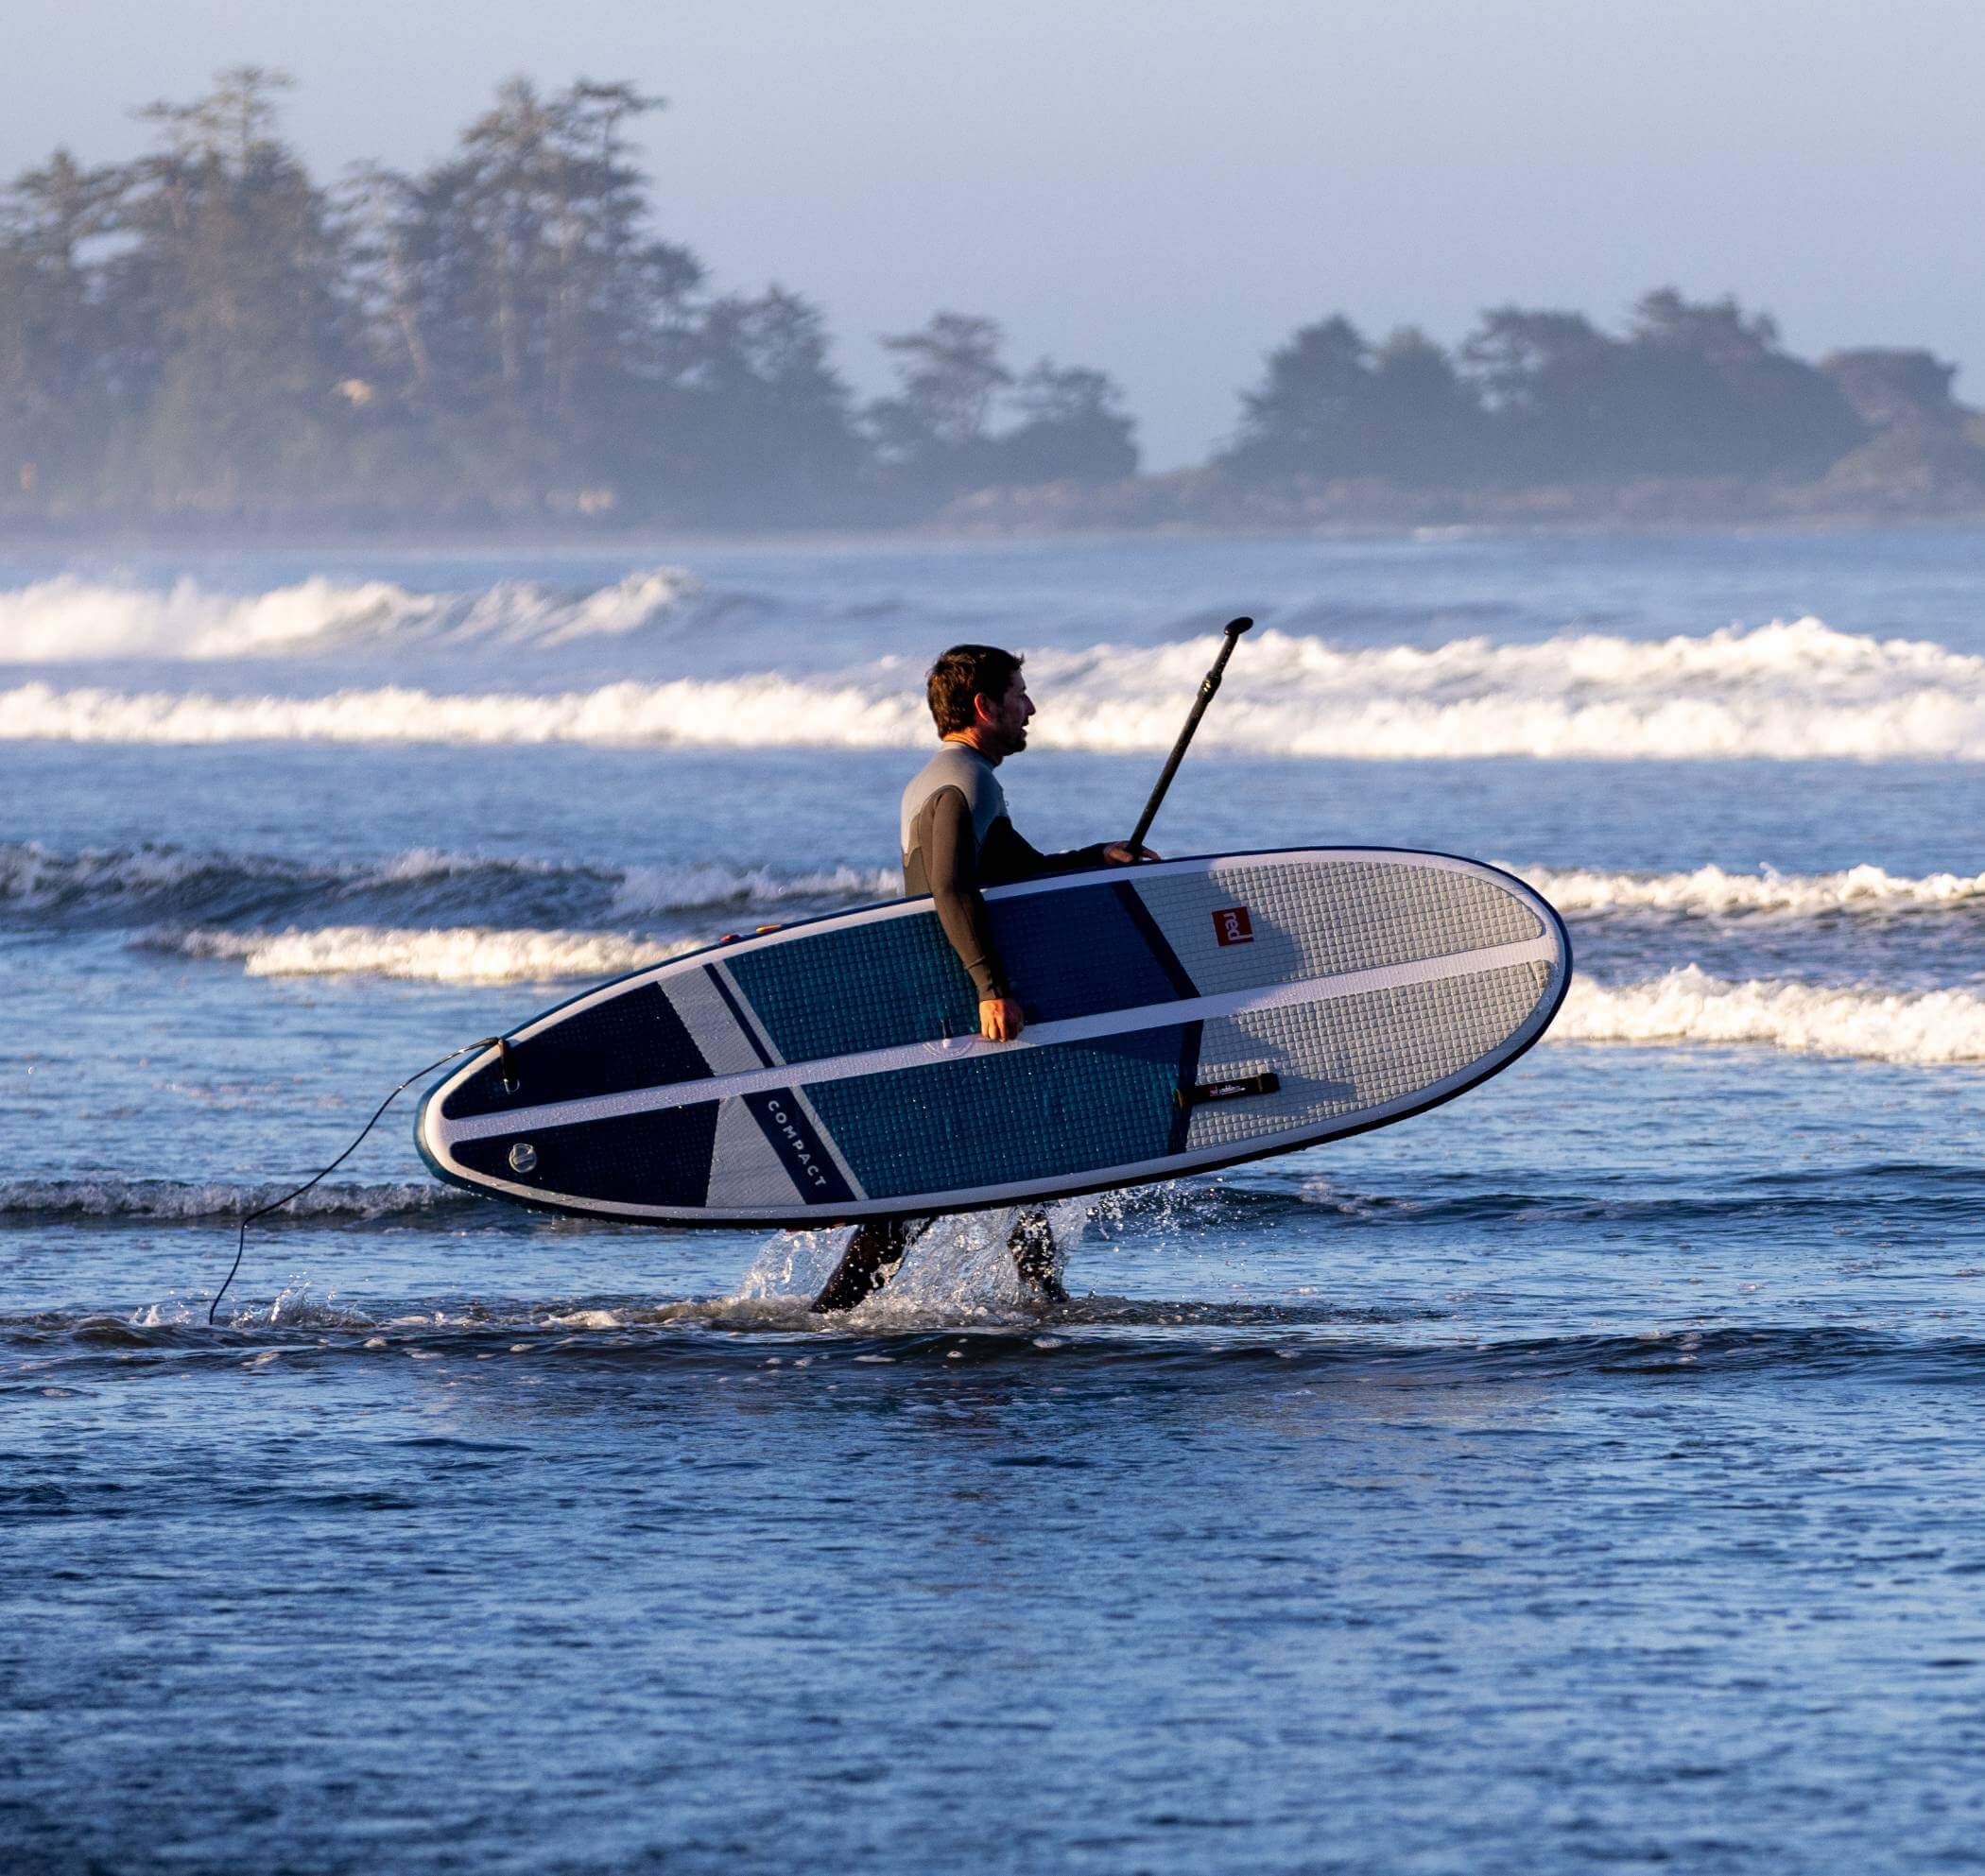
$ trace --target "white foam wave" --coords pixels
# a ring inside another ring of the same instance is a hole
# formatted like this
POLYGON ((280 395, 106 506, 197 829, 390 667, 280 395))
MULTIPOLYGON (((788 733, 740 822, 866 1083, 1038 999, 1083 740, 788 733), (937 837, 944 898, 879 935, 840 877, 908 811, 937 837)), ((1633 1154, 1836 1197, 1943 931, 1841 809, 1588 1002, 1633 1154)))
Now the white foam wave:
MULTIPOLYGON (((1808 619, 1650 642, 1593 633, 1513 645, 1474 636, 1433 648, 1340 649, 1321 640, 1269 632, 1236 666, 1213 724, 1215 745, 1251 751, 1339 758, 1493 757, 1640 759, 1985 756, 1985 661, 1926 643, 1862 638, 1808 619)), ((1177 697, 1189 684, 1204 646, 1181 644, 1148 656, 1110 651, 1057 668, 1044 653, 1041 689, 1058 708, 1044 725, 1044 741, 1073 734, 1085 747, 1155 750, 1170 744, 1177 697)))
POLYGON ((697 948, 703 940, 663 942, 608 933, 462 927, 423 930, 363 925, 266 932, 198 929, 147 934, 144 941, 149 948, 172 950, 189 957, 241 961, 248 975, 262 977, 365 975, 457 984, 489 984, 604 978, 642 969, 697 948))
POLYGON ((1759 1044, 1791 1052, 1858 1058, 1914 1065, 1985 1062, 1985 997, 1955 989, 1906 993, 1775 981, 1723 982, 1690 965, 1646 983, 1614 987, 1578 979, 1547 1035, 1551 1041, 1640 1044, 1759 1044))
POLYGON ((98 687, 58 689, 41 680, 0 693, 0 739, 189 745, 262 741, 479 745, 559 744, 734 747, 906 747, 927 739, 929 722, 920 696, 871 697, 853 684, 825 686, 768 675, 724 680, 614 683, 591 691, 549 695, 435 693, 409 687, 348 690, 325 697, 226 697, 198 694, 121 692, 98 687))
MULTIPOLYGON (((1200 742, 1234 753, 1358 759, 1531 757, 1569 759, 1985 759, 1985 660, 1926 643, 1857 637, 1810 619, 1648 643, 1594 633, 1514 645, 1472 637, 1434 648, 1341 649, 1320 639, 1264 631, 1236 664, 1200 742)), ((237 697, 27 683, 0 693, 0 738, 184 744, 265 740, 388 743, 909 748, 929 740, 917 661, 893 656, 822 680, 770 670, 743 677, 630 681, 555 694, 454 694, 406 687, 352 689, 322 697, 237 697)), ((1038 652, 1028 665, 1044 710, 1035 731, 1041 746, 1124 752, 1160 752, 1175 738, 1180 699, 1197 686, 1206 652, 1197 643, 1038 652)))
POLYGON ((1753 873, 1730 873, 1712 864, 1687 872, 1655 873, 1510 867, 1568 916, 1645 911, 1707 916, 1760 913, 1819 918, 1831 913, 1931 911, 1973 905, 1985 898, 1985 874, 1971 876, 1939 873, 1917 877, 1891 874, 1877 865, 1864 864, 1839 871, 1809 875, 1785 874, 1768 868, 1753 873))
POLYGON ((588 592, 564 592, 527 580, 504 581, 472 594, 417 594, 389 581, 339 582, 319 576, 284 587, 248 595, 214 592, 185 578, 163 591, 65 575, 0 594, 0 663, 29 663, 134 657, 207 661, 304 652, 354 642, 499 645, 548 648, 580 640, 622 636, 659 622, 702 590, 694 576, 680 568, 633 572, 613 585, 588 592))
MULTIPOLYGON (((0 1180, 0 1215, 181 1220, 238 1219, 281 1198, 291 1188, 284 1184, 237 1185, 219 1182, 189 1182, 105 1176, 77 1179, 19 1179, 0 1180)), ((368 1185, 319 1185, 291 1202, 281 1216, 371 1219, 459 1204, 472 1196, 432 1180, 368 1185)))

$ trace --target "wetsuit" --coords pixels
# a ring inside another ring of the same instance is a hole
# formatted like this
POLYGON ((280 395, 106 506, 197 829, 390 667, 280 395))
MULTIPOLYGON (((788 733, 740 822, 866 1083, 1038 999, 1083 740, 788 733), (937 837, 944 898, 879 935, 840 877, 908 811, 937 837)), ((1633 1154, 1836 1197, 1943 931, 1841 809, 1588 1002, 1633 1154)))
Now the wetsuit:
POLYGON ((1043 854, 1013 829, 993 765, 967 744, 946 742, 911 782, 903 795, 900 832, 906 894, 931 894, 946 935, 971 977, 980 1000, 1011 995, 1011 985, 993 941, 981 888, 1106 865, 1102 845, 1054 854, 1043 854))
MULTIPOLYGON (((1013 829, 993 765, 966 743, 946 742, 909 783, 903 798, 899 827, 906 894, 931 894, 942 927, 982 1000, 1013 996, 1013 988, 993 938, 981 888, 1106 865, 1103 845, 1044 855, 1013 829)), ((889 1220, 861 1225, 812 1308, 823 1312, 852 1309, 869 1295, 930 1220, 889 1220)), ((1043 1213, 1022 1213, 1010 1241, 1024 1285, 1059 1301, 1052 1239, 1043 1213)))

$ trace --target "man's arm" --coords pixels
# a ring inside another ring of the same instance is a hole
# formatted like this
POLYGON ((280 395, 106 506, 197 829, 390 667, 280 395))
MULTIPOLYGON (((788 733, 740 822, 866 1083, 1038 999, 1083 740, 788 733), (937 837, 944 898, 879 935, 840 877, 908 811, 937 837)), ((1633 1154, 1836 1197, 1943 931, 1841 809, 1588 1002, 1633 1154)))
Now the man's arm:
POLYGON ((932 797, 925 809, 923 835, 924 871, 943 931, 971 977, 981 1002, 1010 1000, 1011 990, 1006 969, 992 934, 990 920, 980 887, 981 873, 969 807, 961 790, 946 786, 932 797))
POLYGON ((1043 853, 1014 829, 1010 819, 1003 816, 992 824, 979 855, 978 877, 986 885, 1002 885, 1157 857, 1145 849, 1133 853, 1126 843, 1101 843, 1060 853, 1043 853))

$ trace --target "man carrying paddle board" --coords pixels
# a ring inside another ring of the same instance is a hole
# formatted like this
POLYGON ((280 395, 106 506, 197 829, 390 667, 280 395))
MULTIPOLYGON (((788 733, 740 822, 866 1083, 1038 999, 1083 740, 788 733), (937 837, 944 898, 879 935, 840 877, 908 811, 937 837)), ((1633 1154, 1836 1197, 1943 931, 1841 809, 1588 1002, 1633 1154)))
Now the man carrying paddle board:
MULTIPOLYGON (((1025 688, 1021 656, 989 645, 960 645, 944 651, 927 676, 927 698, 941 747, 904 791, 899 830, 906 895, 931 895, 942 927, 977 992, 980 1034, 992 1042, 1014 1041, 1025 1026, 1022 1006, 992 936, 981 888, 1157 857, 1143 847, 1118 841, 1049 855, 1040 852, 1013 828, 995 769, 1027 746, 1027 724, 1037 710, 1025 688)), ((860 1225, 835 1272, 811 1306, 821 1313, 852 1310, 883 1282, 930 1220, 884 1220, 860 1225)), ((1052 1241, 1044 1213, 1025 1212, 1016 1222, 1010 1243, 1024 1290, 1042 1302, 1066 1299, 1054 1272, 1052 1241)))

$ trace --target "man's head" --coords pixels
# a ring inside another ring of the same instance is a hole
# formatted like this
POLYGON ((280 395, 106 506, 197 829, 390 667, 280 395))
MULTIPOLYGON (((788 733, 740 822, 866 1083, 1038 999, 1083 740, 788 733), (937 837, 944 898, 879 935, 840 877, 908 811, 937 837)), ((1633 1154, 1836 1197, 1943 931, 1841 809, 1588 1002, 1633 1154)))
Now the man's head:
POLYGON ((946 650, 932 667, 927 681, 928 704, 941 737, 967 742, 994 763, 1026 748, 1027 722, 1036 710, 1026 691, 1021 656, 991 645, 960 645, 946 650))

